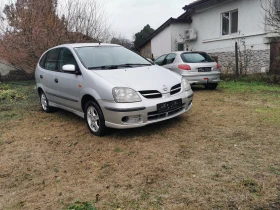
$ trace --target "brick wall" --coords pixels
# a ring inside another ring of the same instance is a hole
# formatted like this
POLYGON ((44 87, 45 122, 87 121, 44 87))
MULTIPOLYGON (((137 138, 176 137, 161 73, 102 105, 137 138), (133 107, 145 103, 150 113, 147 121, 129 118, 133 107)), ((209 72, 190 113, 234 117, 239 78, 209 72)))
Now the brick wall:
MULTIPOLYGON (((269 71, 270 61, 270 50, 253 50, 252 53, 248 67, 247 73, 264 73, 268 71, 269 71)), ((219 64, 221 64, 223 73, 233 73, 235 70, 235 52, 219 52, 217 53, 208 53, 212 56, 217 56, 218 58, 219 64)))

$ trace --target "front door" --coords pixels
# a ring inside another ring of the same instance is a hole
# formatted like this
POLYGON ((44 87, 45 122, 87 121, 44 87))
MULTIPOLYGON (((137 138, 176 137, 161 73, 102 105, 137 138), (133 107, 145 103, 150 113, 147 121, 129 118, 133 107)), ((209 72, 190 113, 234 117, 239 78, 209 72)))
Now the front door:
POLYGON ((55 72, 54 78, 55 86, 56 103, 63 106, 79 111, 82 111, 81 105, 80 90, 82 86, 83 78, 83 77, 80 73, 79 67, 71 51, 67 48, 62 48, 59 55, 58 60, 58 72, 55 72), (78 73, 66 72, 62 70, 63 65, 67 65, 65 64, 70 64, 75 65, 75 67, 78 73))

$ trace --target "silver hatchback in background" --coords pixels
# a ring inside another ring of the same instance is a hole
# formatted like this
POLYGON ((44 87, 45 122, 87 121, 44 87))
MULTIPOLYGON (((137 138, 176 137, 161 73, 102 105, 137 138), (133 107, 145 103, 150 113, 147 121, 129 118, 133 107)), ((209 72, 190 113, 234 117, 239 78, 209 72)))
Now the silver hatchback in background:
POLYGON ((192 106, 193 94, 191 87, 186 78, 153 64, 135 53, 125 48, 118 45, 106 44, 94 44, 68 44, 55 47, 45 52, 40 59, 37 65, 35 73, 36 84, 42 108, 46 112, 50 112, 53 107, 58 107, 72 112, 85 119, 90 130, 95 135, 101 136, 105 134, 107 127, 123 129, 143 126, 172 118, 190 110, 192 106))
POLYGON ((158 65, 168 69, 179 74, 188 79, 190 84, 200 84, 204 85, 208 89, 215 89, 220 81, 220 65, 213 60, 207 53, 203 52, 196 52, 180 51, 178 52, 174 52, 167 54, 163 55, 156 59, 154 63, 158 65))

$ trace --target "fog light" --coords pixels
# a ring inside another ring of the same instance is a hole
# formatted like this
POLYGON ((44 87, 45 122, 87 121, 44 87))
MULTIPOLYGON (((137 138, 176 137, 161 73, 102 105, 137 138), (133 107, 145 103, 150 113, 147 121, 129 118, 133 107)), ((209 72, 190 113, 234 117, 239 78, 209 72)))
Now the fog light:
POLYGON ((133 116, 126 116, 122 118, 122 122, 127 123, 128 123, 132 124, 141 122, 141 115, 135 115, 133 116))

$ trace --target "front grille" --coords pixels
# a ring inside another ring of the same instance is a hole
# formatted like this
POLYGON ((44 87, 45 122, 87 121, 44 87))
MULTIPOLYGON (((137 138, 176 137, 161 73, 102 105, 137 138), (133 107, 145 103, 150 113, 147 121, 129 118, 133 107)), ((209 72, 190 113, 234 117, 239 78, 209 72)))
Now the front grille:
POLYGON ((176 85, 171 88, 170 95, 173 95, 180 92, 181 90, 181 84, 178 84, 176 85))
POLYGON ((149 99, 160 98, 162 97, 162 95, 159 91, 155 90, 150 90, 146 91, 139 91, 140 94, 144 97, 149 99))
POLYGON ((160 119, 168 117, 176 114, 180 112, 184 109, 185 109, 185 104, 182 105, 182 106, 173 110, 167 111, 169 112, 160 113, 157 111, 153 112, 149 112, 148 115, 148 121, 151 121, 160 119))
POLYGON ((200 67, 202 68, 198 68, 198 72, 209 72, 213 69, 210 67, 200 67))

